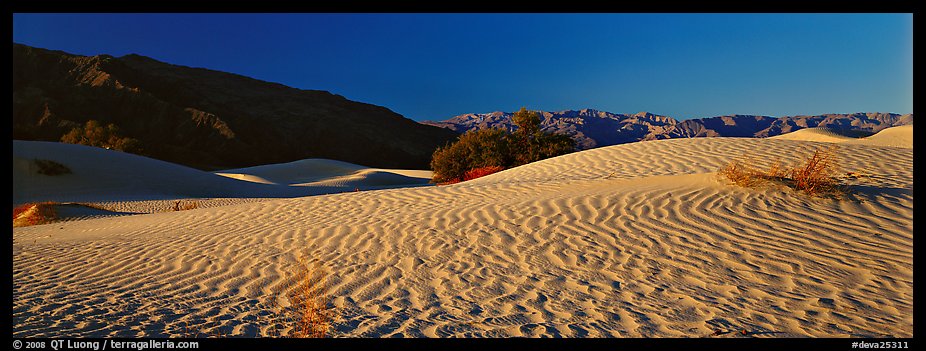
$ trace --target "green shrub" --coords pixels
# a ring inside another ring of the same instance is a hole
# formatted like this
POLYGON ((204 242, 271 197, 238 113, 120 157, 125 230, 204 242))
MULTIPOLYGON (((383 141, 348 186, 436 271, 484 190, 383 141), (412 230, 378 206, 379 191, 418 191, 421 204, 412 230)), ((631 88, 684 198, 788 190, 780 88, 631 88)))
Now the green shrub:
POLYGON ((529 111, 522 107, 520 110, 513 115, 512 120, 519 128, 509 136, 514 149, 512 154, 514 161, 510 166, 513 167, 569 153, 575 151, 576 143, 569 135, 544 132, 540 130, 540 114, 535 111, 529 111))
POLYGON ((465 180, 467 171, 489 167, 498 167, 505 169, 561 155, 575 151, 575 141, 567 135, 544 132, 540 130, 540 113, 522 108, 511 117, 513 122, 518 128, 512 133, 496 128, 469 131, 460 136, 456 142, 437 149, 432 156, 431 167, 434 174, 432 181, 438 183, 452 183, 465 180))
POLYGON ((539 113, 535 111, 529 111, 523 107, 512 116, 512 122, 519 128, 516 132, 529 135, 539 132, 541 122, 539 113))
POLYGON ((460 136, 456 142, 437 149, 432 157, 431 166, 434 173, 433 181, 440 183, 458 181, 463 179, 467 171, 476 168, 502 165, 510 163, 508 134, 505 130, 493 128, 469 131, 460 136))
POLYGON ((61 142, 99 147, 127 152, 138 153, 141 149, 141 144, 139 140, 132 138, 121 136, 119 128, 115 125, 111 123, 104 127, 99 121, 93 120, 89 120, 81 127, 76 127, 64 135, 60 140, 61 142))

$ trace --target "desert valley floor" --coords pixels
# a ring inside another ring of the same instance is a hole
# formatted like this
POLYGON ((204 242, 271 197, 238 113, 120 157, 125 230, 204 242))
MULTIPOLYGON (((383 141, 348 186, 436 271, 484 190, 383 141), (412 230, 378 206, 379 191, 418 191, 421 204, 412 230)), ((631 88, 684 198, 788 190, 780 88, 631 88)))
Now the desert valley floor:
POLYGON ((427 186, 427 171, 376 170, 332 161, 306 161, 272 167, 209 173, 113 151, 54 143, 14 141, 14 204, 35 201, 92 202, 102 208, 65 221, 13 229, 13 337, 110 336, 186 336, 191 329, 210 335, 263 336, 272 328, 290 327, 270 312, 279 305, 300 254, 306 254, 329 274, 325 290, 335 314, 332 337, 507 337, 518 336, 609 337, 706 337, 718 330, 748 330, 751 337, 913 337, 913 167, 912 126, 891 128, 866 139, 850 140, 807 130, 768 139, 706 138, 657 140, 598 148, 549 159, 450 186, 427 186), (836 146, 841 172, 858 172, 867 176, 848 180, 850 194, 843 199, 813 198, 779 185, 750 189, 729 185, 715 172, 729 161, 745 156, 762 165, 798 162, 818 147, 836 146), (75 174, 52 177, 30 174, 29 159, 50 159, 70 167, 75 174), (175 198, 198 203, 196 209, 165 212, 175 198))

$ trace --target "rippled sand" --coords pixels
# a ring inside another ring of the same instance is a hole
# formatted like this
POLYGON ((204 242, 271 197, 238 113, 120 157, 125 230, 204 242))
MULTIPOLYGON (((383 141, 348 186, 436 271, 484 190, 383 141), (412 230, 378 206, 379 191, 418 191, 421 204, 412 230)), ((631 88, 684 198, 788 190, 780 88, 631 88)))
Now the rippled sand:
POLYGON ((508 337, 512 336, 619 337, 704 337, 718 330, 748 330, 754 337, 825 337, 880 336, 913 337, 913 148, 841 143, 837 152, 843 172, 864 172, 870 176, 851 180, 851 195, 841 200, 812 198, 780 186, 750 189, 731 186, 713 174, 721 165, 745 155, 762 164, 797 161, 825 143, 799 140, 704 138, 651 141, 593 149, 542 161, 456 185, 353 192, 283 199, 232 200, 194 210, 78 220, 14 229, 13 336, 182 336, 188 328, 225 335, 266 336, 268 325, 262 317, 292 274, 298 253, 307 252, 331 274, 325 290, 337 315, 332 334, 339 337, 508 337))

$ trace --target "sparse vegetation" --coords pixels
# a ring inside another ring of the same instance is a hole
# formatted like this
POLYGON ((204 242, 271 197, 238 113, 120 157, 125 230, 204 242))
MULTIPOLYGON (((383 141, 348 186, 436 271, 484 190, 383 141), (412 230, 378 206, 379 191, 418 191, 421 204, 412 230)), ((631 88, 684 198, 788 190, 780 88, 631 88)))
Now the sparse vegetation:
POLYGON ((13 208, 13 227, 22 227, 48 223, 53 221, 58 217, 54 207, 57 203, 49 202, 43 202, 41 203, 28 203, 13 208))
POLYGON ((198 207, 198 202, 192 201, 185 204, 184 203, 181 207, 182 200, 177 200, 172 207, 168 210, 173 211, 181 211, 195 209, 198 207))
POLYGON ((766 181, 764 173, 760 169, 752 167, 747 162, 739 160, 734 160, 719 169, 717 173, 724 177, 725 177, 736 185, 743 187, 754 187, 759 185, 766 181))
MULTIPOLYGON (((734 160, 721 168, 717 173, 740 187, 756 187, 770 181, 782 183, 796 190, 801 191, 811 196, 839 195, 843 190, 839 180, 839 172, 835 164, 835 147, 823 149, 817 149, 802 162, 795 166, 789 167, 783 167, 779 161, 775 161, 768 169, 763 170, 755 166, 752 161, 734 160)), ((848 171, 848 176, 854 173, 848 171)))
POLYGON ((521 108, 511 119, 519 128, 511 133, 502 129, 485 129, 469 131, 460 136, 456 142, 437 149, 432 156, 431 168, 434 173, 432 181, 439 184, 451 184, 466 180, 466 173, 478 169, 500 168, 501 169, 510 168, 575 151, 576 142, 568 135, 543 132, 540 128, 540 113, 521 108))
MULTIPOLYGON (((257 329, 256 337, 323 338, 330 336, 335 313, 329 306, 330 298, 325 292, 328 274, 318 261, 312 262, 306 252, 298 256, 294 268, 285 271, 291 273, 285 278, 284 283, 270 289, 270 304, 259 303, 255 305, 258 310, 254 322, 257 329), (287 301, 288 305, 280 302, 287 301)), ((239 336, 233 334, 228 326, 222 326, 219 318, 213 317, 201 323, 191 324, 189 320, 182 320, 177 327, 178 336, 189 338, 219 338, 239 336)))
POLYGON ((818 149, 801 165, 795 167, 790 170, 790 178, 793 182, 793 187, 810 195, 829 194, 838 191, 839 184, 836 177, 838 173, 834 164, 835 152, 833 148, 822 150, 818 149))
POLYGON ((332 323, 333 311, 328 308, 329 299, 325 292, 325 287, 327 275, 319 262, 310 263, 307 254, 299 255, 296 270, 289 279, 293 283, 293 287, 287 296, 291 306, 284 311, 294 325, 289 331, 288 337, 303 338, 323 338, 327 336, 332 323))
POLYGON ((65 143, 78 144, 99 147, 127 152, 136 153, 141 152, 141 144, 139 140, 132 138, 121 136, 119 128, 113 123, 103 126, 99 121, 93 120, 88 120, 83 126, 74 128, 63 136, 60 141, 65 143))
POLYGON ((37 168, 37 173, 43 175, 54 176, 68 174, 72 173, 71 169, 64 165, 60 163, 51 160, 39 159, 33 159, 33 163, 37 168))

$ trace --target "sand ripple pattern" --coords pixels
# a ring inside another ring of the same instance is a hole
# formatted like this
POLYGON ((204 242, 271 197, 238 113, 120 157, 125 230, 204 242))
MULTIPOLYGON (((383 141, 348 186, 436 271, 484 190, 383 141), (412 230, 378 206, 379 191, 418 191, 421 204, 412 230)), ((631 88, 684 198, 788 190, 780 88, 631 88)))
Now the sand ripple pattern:
POLYGON ((788 162, 819 144, 785 140, 708 138, 645 142, 590 150, 545 161, 453 186, 384 190, 264 201, 176 212, 76 221, 14 229, 14 336, 184 336, 187 329, 241 336, 265 335, 267 307, 273 304, 274 289, 285 288, 297 254, 307 250, 331 275, 326 290, 338 315, 333 334, 340 337, 609 337, 701 337, 718 328, 746 328, 759 337, 881 337, 913 337, 912 150, 854 145, 841 146, 842 167, 874 174, 853 187, 857 195, 845 200, 812 199, 784 188, 744 189, 726 185, 710 172, 747 150, 763 163, 777 156, 788 162))

